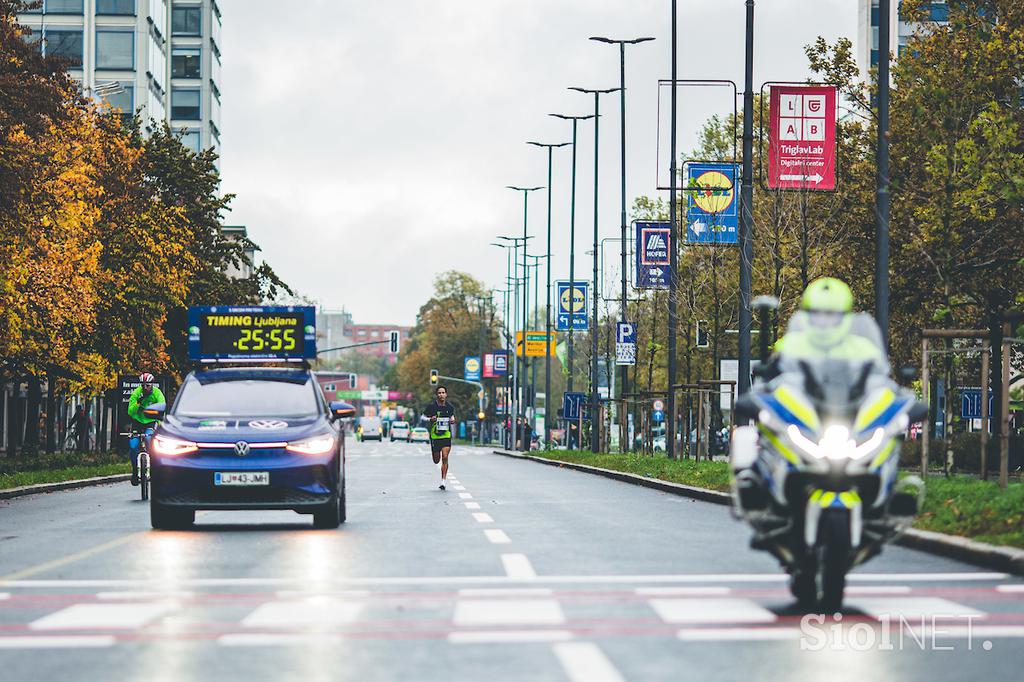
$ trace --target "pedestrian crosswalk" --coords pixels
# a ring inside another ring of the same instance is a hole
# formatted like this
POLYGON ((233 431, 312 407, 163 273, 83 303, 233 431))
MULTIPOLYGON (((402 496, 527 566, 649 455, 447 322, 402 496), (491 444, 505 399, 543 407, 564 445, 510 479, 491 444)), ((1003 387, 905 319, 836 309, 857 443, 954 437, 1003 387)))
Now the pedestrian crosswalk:
MULTIPOLYGON (((527 587, 514 583, 483 588, 418 587, 402 586, 361 590, 250 591, 226 590, 83 592, 28 588, 14 589, 0 604, 0 650, 115 647, 186 639, 216 646, 304 646, 354 637, 364 640, 441 639, 458 646, 532 643, 654 637, 673 642, 784 642, 806 637, 801 615, 794 613, 791 599, 783 588, 740 585, 650 585, 546 586, 540 578, 538 586, 527 587)), ((862 584, 849 596, 844 614, 830 621, 843 627, 886 627, 893 623, 943 632, 954 639, 982 631, 986 637, 1024 639, 1024 601, 1013 583, 949 589, 948 596, 926 585, 874 585, 862 584)))

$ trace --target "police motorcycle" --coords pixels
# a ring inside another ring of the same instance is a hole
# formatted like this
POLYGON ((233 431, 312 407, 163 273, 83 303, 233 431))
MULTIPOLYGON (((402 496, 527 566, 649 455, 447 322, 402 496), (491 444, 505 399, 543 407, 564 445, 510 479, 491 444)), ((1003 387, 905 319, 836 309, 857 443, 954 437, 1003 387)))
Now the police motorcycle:
POLYGON ((801 341, 791 352, 782 343, 770 360, 768 356, 768 320, 770 310, 778 306, 778 300, 763 296, 753 302, 761 317, 761 359, 751 391, 737 400, 736 411, 737 427, 731 445, 734 513, 753 527, 752 548, 772 553, 790 576, 790 589, 800 608, 828 613, 841 610, 847 572, 880 553, 883 546, 910 525, 923 500, 924 484, 917 476, 898 478, 899 448, 910 424, 925 421, 928 408, 892 380, 880 329, 870 315, 847 312, 831 316, 844 345, 857 350, 835 354, 807 352, 813 345, 817 313, 800 310, 793 316, 785 338, 801 341))

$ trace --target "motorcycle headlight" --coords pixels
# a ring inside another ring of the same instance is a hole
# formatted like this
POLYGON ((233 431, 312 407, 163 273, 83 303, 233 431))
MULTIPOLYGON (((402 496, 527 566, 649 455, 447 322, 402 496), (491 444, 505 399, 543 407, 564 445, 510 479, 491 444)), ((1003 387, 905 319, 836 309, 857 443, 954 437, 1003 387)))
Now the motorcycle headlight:
POLYGON ((157 435, 153 438, 151 447, 154 454, 165 456, 179 456, 193 453, 198 451, 198 447, 196 443, 163 435, 157 435))
POLYGON ((289 443, 285 449, 289 451, 307 455, 319 455, 326 454, 332 451, 336 442, 334 436, 329 434, 324 434, 289 443))
POLYGON ((858 460, 870 454, 880 446, 884 437, 884 430, 880 428, 875 430, 868 440, 859 445, 851 437, 850 431, 847 427, 840 425, 833 425, 826 428, 821 439, 817 443, 803 435, 799 428, 794 425, 790 425, 787 430, 790 440, 803 452, 817 459, 844 460, 842 459, 858 460))

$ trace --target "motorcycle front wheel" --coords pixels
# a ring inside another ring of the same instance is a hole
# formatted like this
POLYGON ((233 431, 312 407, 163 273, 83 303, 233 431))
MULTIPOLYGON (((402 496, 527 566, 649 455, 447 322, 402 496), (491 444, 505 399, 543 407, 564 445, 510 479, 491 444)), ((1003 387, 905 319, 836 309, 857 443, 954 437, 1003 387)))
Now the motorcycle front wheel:
POLYGON ((846 575, 850 567, 851 544, 849 516, 845 513, 836 512, 823 515, 819 532, 818 564, 816 574, 816 591, 821 612, 827 614, 841 611, 843 603, 846 579, 846 575))

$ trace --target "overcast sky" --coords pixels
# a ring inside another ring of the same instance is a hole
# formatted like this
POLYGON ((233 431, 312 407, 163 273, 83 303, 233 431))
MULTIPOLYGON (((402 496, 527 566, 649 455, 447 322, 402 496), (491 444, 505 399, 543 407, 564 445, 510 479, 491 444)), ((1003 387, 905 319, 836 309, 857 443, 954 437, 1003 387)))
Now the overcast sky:
MULTIPOLYGON (((498 288, 506 275, 506 252, 489 245, 498 234, 522 234, 522 198, 505 185, 546 185, 547 155, 525 141, 560 142, 570 140, 571 126, 547 113, 593 113, 593 97, 568 91, 567 86, 616 87, 619 80, 618 48, 586 40, 591 35, 658 38, 627 50, 627 190, 630 196, 657 194, 659 81, 670 75, 670 0, 278 0, 219 0, 223 15, 223 190, 237 194, 228 223, 246 225, 265 258, 300 293, 331 309, 346 307, 359 323, 411 324, 439 272, 461 269, 498 288)), ((803 47, 819 36, 857 38, 856 0, 760 0, 757 4, 755 82, 801 80, 808 75, 803 47)), ((743 0, 679 0, 679 78, 731 79, 742 85, 744 12, 743 0)), ((601 98, 599 217, 601 238, 619 236, 619 103, 617 94, 601 98)), ((584 121, 579 128, 576 228, 576 276, 590 278, 593 234, 594 124, 584 121)), ((570 148, 555 151, 552 278, 568 276, 570 148)), ((709 112, 732 110, 727 90, 680 90, 680 154, 693 147, 695 129, 709 112)), ((532 193, 529 218, 535 253, 542 253, 546 224, 546 195, 532 193)), ((610 262, 618 253, 617 242, 605 246, 610 262)), ((606 277, 618 277, 618 270, 609 266, 606 277)))

